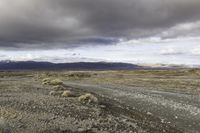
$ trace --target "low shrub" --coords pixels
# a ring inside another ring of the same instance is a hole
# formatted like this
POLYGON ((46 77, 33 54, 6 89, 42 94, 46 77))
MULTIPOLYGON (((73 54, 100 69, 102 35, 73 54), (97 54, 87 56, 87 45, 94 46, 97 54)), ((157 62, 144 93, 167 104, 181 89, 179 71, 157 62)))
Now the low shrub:
POLYGON ((80 101, 80 102, 85 104, 96 103, 98 102, 98 99, 93 95, 89 93, 82 95, 77 99, 80 101))
POLYGON ((54 79, 50 81, 49 85, 62 85, 63 83, 63 81, 59 79, 54 79))
POLYGON ((66 91, 63 92, 61 96, 64 97, 68 97, 72 96, 72 95, 71 91, 66 90, 66 91))
POLYGON ((45 78, 42 80, 42 84, 48 85, 49 83, 50 85, 51 79, 49 78, 45 78))
POLYGON ((47 85, 54 85, 55 86, 64 84, 63 83, 63 81, 59 79, 55 79, 45 78, 42 80, 42 84, 47 85))
POLYGON ((91 74, 90 73, 82 72, 76 72, 72 73, 66 76, 70 79, 78 79, 87 78, 91 77, 91 74))
POLYGON ((57 85, 53 87, 53 90, 57 91, 61 91, 65 90, 65 87, 61 85, 57 85))

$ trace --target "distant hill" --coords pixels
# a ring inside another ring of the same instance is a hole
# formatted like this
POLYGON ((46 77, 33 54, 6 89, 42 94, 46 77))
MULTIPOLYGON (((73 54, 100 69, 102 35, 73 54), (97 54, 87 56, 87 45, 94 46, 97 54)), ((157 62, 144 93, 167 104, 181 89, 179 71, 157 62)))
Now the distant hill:
POLYGON ((26 61, 0 61, 0 70, 62 70, 60 69, 69 70, 126 70, 139 69, 143 69, 144 67, 137 65, 125 63, 114 63, 98 62, 90 63, 92 62, 87 62, 69 63, 56 63, 44 62, 26 61))

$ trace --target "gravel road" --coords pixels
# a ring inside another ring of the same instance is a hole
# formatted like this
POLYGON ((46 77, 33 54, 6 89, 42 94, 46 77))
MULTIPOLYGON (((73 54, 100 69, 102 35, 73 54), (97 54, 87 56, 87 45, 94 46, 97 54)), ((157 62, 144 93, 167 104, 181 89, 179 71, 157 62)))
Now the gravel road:
POLYGON ((167 123, 171 125, 173 125, 184 132, 193 132, 195 133, 200 132, 200 95, 188 94, 179 93, 179 92, 174 93, 170 92, 160 91, 149 90, 144 88, 118 85, 98 84, 85 83, 78 81, 65 81, 64 83, 68 86, 69 86, 88 91, 101 95, 105 97, 108 97, 116 100, 139 111, 145 112, 154 116, 159 117, 162 121, 163 123, 167 123))

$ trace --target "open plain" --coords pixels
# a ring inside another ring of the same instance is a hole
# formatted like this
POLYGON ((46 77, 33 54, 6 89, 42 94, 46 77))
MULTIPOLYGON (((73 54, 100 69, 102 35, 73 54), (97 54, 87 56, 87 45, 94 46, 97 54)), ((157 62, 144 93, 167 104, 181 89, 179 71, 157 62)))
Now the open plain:
POLYGON ((162 133, 176 133, 180 132, 191 133, 200 133, 200 69, 180 69, 178 70, 163 70, 109 71, 0 71, 0 131, 4 132, 29 133, 33 132, 44 133, 105 133, 162 133))

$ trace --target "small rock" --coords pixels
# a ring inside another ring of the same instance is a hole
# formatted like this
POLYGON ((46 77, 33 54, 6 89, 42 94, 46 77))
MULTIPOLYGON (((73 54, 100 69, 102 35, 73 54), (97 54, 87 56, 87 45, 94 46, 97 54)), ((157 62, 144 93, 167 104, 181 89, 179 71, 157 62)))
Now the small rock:
POLYGON ((84 132, 86 130, 83 128, 78 128, 78 132, 84 132))
POLYGON ((74 121, 73 124, 78 124, 78 121, 74 121))
POLYGON ((152 115, 152 113, 151 112, 147 112, 147 115, 152 115))
POLYGON ((161 123, 164 123, 165 121, 165 119, 161 119, 161 123))
POLYGON ((127 122, 127 119, 124 119, 121 121, 126 122, 127 122))

